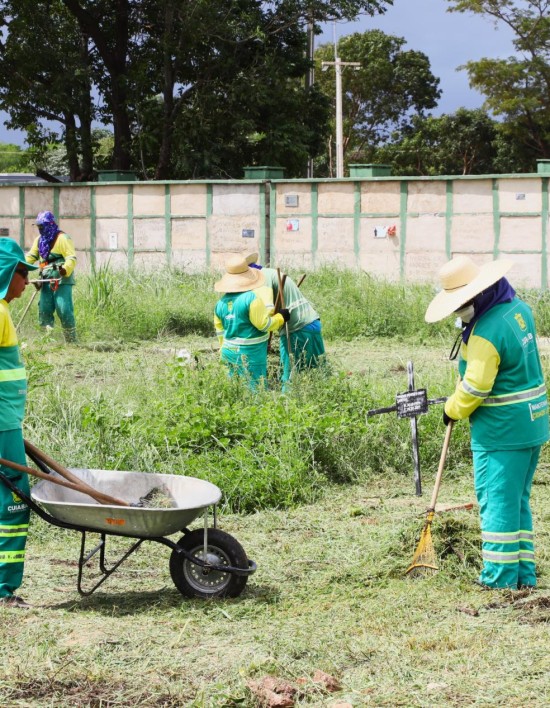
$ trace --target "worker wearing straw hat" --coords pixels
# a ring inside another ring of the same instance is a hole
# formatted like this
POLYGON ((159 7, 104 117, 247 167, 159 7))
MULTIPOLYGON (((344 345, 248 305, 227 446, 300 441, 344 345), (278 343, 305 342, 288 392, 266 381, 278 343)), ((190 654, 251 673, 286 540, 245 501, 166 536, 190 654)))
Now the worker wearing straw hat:
POLYGON ((450 315, 460 316, 463 326, 459 365, 460 379, 453 394, 447 399, 444 410, 444 422, 469 418, 474 466, 474 479, 481 520, 483 566, 478 583, 489 588, 535 587, 536 583, 532 518, 530 508, 531 487, 542 444, 549 439, 548 399, 537 346, 535 324, 530 307, 519 298, 505 276, 514 263, 507 260, 493 261, 479 267, 467 256, 457 256, 441 268, 439 273, 442 289, 430 303, 425 316, 426 322, 436 322, 450 315))
POLYGON ((38 261, 43 279, 52 279, 52 283, 42 283, 39 306, 39 323, 42 328, 53 327, 54 323, 54 313, 57 312, 66 342, 76 342, 76 327, 73 302, 73 287, 75 283, 73 272, 76 264, 76 255, 72 239, 60 229, 55 220, 54 214, 49 211, 44 211, 37 214, 36 223, 39 233, 27 255, 27 262, 34 263, 38 261))
MULTIPOLYGON (((27 264, 24 253, 18 244, 10 238, 0 238, 0 457, 21 464, 26 464, 22 425, 25 410, 26 392, 26 372, 22 361, 16 332, 9 310, 9 303, 22 295, 28 282, 29 269, 36 270, 38 266, 27 264)), ((30 511, 26 504, 2 482, 0 482, 0 603, 7 606, 24 608, 29 606, 15 594, 22 582, 30 511)), ((29 494, 29 484, 27 474, 0 467, 1 473, 15 483, 22 492, 29 494)))
POLYGON ((250 268, 243 256, 234 256, 227 261, 225 274, 215 285, 215 290, 224 294, 215 306, 214 325, 221 344, 221 359, 229 368, 230 376, 235 374, 248 378, 251 389, 256 389, 261 382, 267 380, 267 351, 269 332, 279 330, 288 319, 289 314, 287 309, 271 317, 262 299, 253 291, 265 282, 261 271, 250 268))
MULTIPOLYGON (((289 338, 281 336, 279 343, 281 370, 281 379, 284 391, 290 378, 293 369, 299 371, 318 367, 325 360, 325 350, 320 317, 310 302, 304 295, 291 277, 285 274, 283 286, 284 303, 290 314, 288 325, 289 338), (293 359, 291 363, 291 354, 293 359)), ((258 252, 246 254, 247 263, 253 268, 261 270, 265 280, 264 286, 258 291, 270 312, 275 312, 275 304, 279 298, 279 280, 277 270, 273 268, 266 268, 258 264, 258 252)))

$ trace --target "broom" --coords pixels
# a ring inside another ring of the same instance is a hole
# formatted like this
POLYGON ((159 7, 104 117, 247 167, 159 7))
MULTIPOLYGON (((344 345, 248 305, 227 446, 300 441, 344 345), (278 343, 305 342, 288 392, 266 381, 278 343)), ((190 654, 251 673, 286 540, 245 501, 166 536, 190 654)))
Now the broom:
POLYGON ((410 566, 405 572, 413 577, 421 577, 430 574, 434 574, 438 569, 436 556, 431 533, 431 526, 435 513, 435 508, 443 471, 448 449, 453 425, 452 419, 447 425, 445 437, 431 499, 430 506, 427 510, 427 515, 425 523, 421 533, 421 537, 415 552, 410 566))

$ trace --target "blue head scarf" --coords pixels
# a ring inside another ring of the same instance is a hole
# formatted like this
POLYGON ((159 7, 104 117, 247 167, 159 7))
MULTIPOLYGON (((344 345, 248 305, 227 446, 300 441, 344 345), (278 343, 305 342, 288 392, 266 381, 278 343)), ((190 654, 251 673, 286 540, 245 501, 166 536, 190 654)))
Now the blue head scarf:
POLYGON ((36 219, 36 223, 39 229, 40 235, 38 243, 38 248, 40 256, 45 260, 47 259, 54 244, 56 238, 60 230, 55 221, 55 217, 51 211, 44 211, 39 213, 36 219))
POLYGON ((462 341, 466 344, 476 322, 489 310, 496 305, 512 301, 516 294, 514 289, 506 278, 504 276, 496 282, 477 295, 473 298, 474 312, 474 316, 464 329, 462 333, 462 341))

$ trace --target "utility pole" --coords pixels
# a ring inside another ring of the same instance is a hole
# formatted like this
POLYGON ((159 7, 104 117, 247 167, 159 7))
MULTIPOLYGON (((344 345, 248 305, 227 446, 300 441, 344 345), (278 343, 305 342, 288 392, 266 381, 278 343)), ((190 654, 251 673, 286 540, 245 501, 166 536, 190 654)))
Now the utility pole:
POLYGON ((344 178, 343 138, 342 96, 342 68, 348 66, 353 67, 355 71, 360 68, 361 62, 342 62, 338 54, 336 41, 334 41, 334 46, 335 60, 332 62, 322 62, 322 70, 325 71, 331 66, 335 66, 336 84, 336 157, 337 161, 336 174, 336 178, 344 178))

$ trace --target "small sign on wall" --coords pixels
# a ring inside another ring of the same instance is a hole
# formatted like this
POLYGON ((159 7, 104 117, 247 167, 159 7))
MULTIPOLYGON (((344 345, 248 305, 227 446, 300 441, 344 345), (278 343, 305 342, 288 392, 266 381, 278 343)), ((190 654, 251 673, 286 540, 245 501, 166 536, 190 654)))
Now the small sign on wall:
POLYGON ((1 229, 0 227, 0 236, 3 237, 8 237, 9 235, 9 228, 2 227, 1 229))
POLYGON ((109 248, 112 250, 117 250, 118 246, 118 234, 115 232, 110 232, 109 235, 109 248))
POLYGON ((297 194, 287 194, 284 198, 285 207, 289 207, 293 208, 298 207, 299 202, 299 198, 297 194))
POLYGON ((299 219, 288 219, 286 223, 286 230, 290 232, 294 232, 299 231, 299 219))
POLYGON ((255 233, 254 229, 242 229, 242 238, 253 238, 255 237, 255 233))

